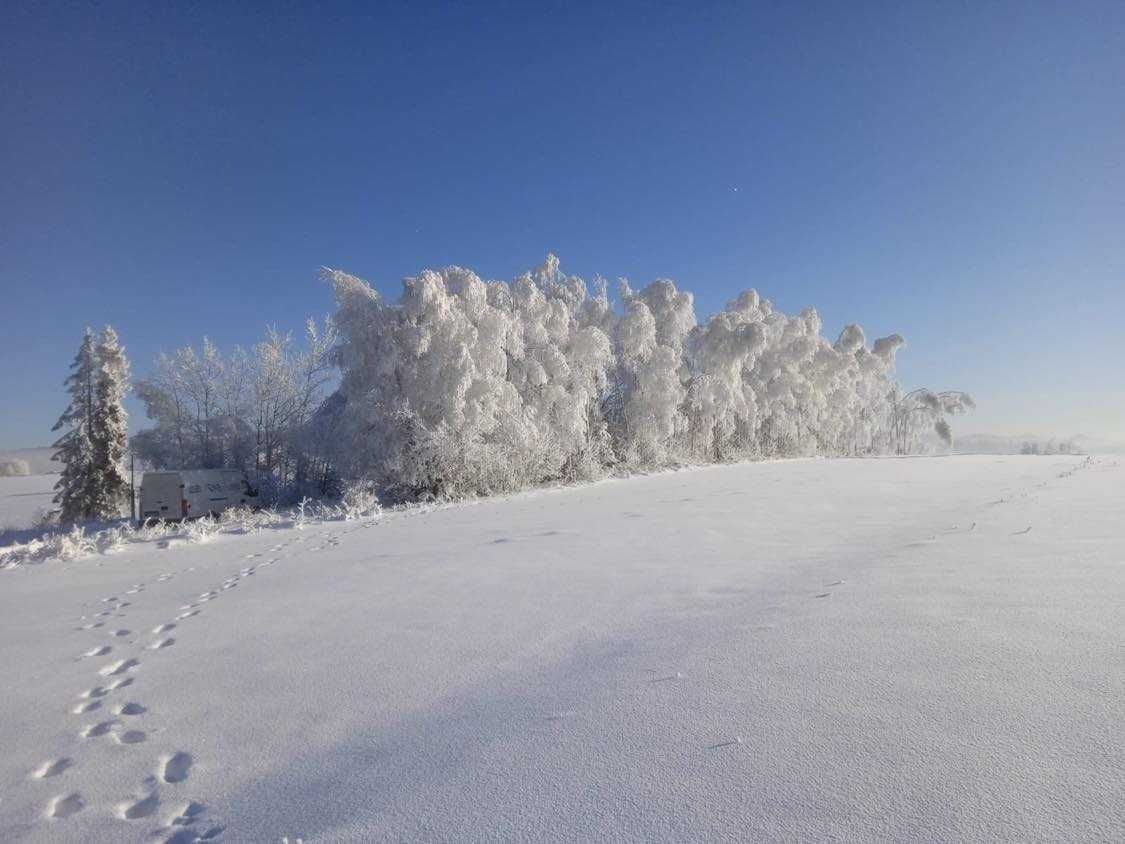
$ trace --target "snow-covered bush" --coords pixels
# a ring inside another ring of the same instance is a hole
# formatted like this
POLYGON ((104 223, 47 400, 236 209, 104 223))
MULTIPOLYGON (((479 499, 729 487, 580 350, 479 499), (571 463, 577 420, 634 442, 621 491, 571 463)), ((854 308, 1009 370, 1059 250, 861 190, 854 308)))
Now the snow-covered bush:
POLYGON ((189 520, 181 523, 181 534, 190 542, 200 544, 208 542, 219 530, 221 526, 220 520, 211 516, 206 516, 201 518, 189 520))
POLYGON ((28 462, 24 460, 12 458, 13 459, 0 459, 0 477, 11 477, 26 476, 30 474, 30 468, 28 462))
POLYGON ((340 507, 344 519, 351 520, 379 514, 381 509, 378 499, 370 484, 366 482, 349 482, 345 487, 341 498, 340 507))

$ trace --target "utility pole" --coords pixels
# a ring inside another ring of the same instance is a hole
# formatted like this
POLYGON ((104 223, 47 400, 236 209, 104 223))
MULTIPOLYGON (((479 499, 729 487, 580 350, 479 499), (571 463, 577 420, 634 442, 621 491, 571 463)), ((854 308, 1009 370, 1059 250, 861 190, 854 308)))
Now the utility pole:
POLYGON ((133 451, 130 445, 130 494, 131 498, 130 505, 130 517, 132 522, 136 523, 137 519, 136 512, 135 469, 135 457, 133 451))

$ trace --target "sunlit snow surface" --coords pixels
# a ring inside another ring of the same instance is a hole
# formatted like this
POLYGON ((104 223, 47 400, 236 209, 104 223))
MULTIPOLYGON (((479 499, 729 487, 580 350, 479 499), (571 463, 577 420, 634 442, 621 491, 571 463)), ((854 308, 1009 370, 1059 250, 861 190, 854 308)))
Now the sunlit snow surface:
POLYGON ((121 554, 0 571, 0 649, 5 677, 0 716, 0 841, 259 841, 699 839, 1121 839, 1125 831, 1125 468, 1114 458, 961 457, 787 462, 715 467, 529 494, 409 515, 217 538, 205 546, 132 546, 121 554))

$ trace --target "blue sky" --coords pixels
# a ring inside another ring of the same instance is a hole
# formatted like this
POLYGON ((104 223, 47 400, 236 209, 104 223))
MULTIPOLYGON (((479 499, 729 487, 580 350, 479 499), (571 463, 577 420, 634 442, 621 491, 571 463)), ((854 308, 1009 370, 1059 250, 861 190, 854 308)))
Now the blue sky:
POLYGON ((787 311, 818 307, 829 333, 858 320, 871 336, 898 331, 909 340, 899 364, 904 384, 969 389, 981 407, 959 430, 1125 436, 1125 5, 1117 3, 487 4, 64 4, 7 2, 0 12, 0 328, 6 337, 0 371, 0 448, 43 444, 64 402, 60 385, 84 325, 114 324, 142 375, 156 353, 209 336, 222 346, 253 343, 267 323, 297 329, 306 317, 331 312, 329 292, 316 278, 321 264, 347 269, 393 294, 404 274, 453 263, 507 279, 556 252, 568 272, 645 282, 666 276, 695 293, 699 318, 751 285, 787 311))

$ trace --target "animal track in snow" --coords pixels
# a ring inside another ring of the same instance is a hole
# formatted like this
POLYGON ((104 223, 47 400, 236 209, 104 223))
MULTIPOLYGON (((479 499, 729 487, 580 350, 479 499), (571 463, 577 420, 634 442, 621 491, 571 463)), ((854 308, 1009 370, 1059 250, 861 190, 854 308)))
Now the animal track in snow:
POLYGON ((159 805, 159 799, 156 792, 151 793, 134 801, 121 804, 118 808, 121 819, 133 820, 151 816, 157 809, 159 805))
POLYGON ((48 809, 48 815, 53 818, 66 818, 80 811, 84 808, 85 804, 79 793, 72 793, 58 796, 53 799, 48 809))
POLYGON ((173 637, 169 637, 152 643, 149 647, 150 650, 160 650, 169 647, 174 644, 176 640, 173 637))
POLYGON ((142 714, 147 711, 145 707, 139 703, 133 702, 129 702, 124 704, 123 704, 116 709, 115 714, 125 716, 134 716, 142 714))
POLYGON ((116 637, 123 637, 128 635, 132 632, 127 629, 119 629, 112 632, 112 635, 116 637))
POLYGON ((163 623, 153 628, 151 632, 154 634, 160 634, 168 631, 175 628, 177 624, 169 622, 170 623, 163 623))
POLYGON ((199 614, 200 611, 197 609, 194 609, 183 612, 176 616, 177 620, 184 620, 199 614))
POLYGON ((178 783, 187 779, 193 759, 189 753, 179 751, 164 760, 161 772, 161 779, 166 783, 178 783))
POLYGON ((93 657, 106 655, 112 651, 112 647, 108 645, 103 645, 90 649, 83 654, 84 657, 93 657))
POLYGON ((89 700, 87 701, 81 702, 73 707, 71 711, 74 714, 84 714, 97 709, 101 707, 101 700, 89 700))
POLYGON ((133 678, 125 677, 114 681, 108 686, 108 690, 111 691, 131 685, 134 681, 133 678))
POLYGON ((53 777, 59 775, 68 768, 72 766, 73 762, 69 757, 63 757, 45 763, 36 770, 33 775, 37 779, 44 779, 53 777))
POLYGON ((178 815, 168 821, 169 826, 187 826, 195 823, 205 810, 205 806, 201 803, 196 801, 191 801, 181 809, 178 815))
POLYGON ((128 658, 105 666, 98 672, 103 676, 112 676, 121 674, 139 665, 139 660, 132 658, 128 658))
POLYGON ((109 693, 109 689, 100 686, 96 686, 81 693, 80 697, 87 699, 101 697, 109 693))
POLYGON ((814 596, 817 598, 824 598, 829 597, 831 593, 825 592, 826 593, 821 593, 814 596))
POLYGON ((114 734, 117 741, 122 744, 136 744, 144 742, 147 738, 146 732, 139 730, 127 730, 122 732, 114 734))

